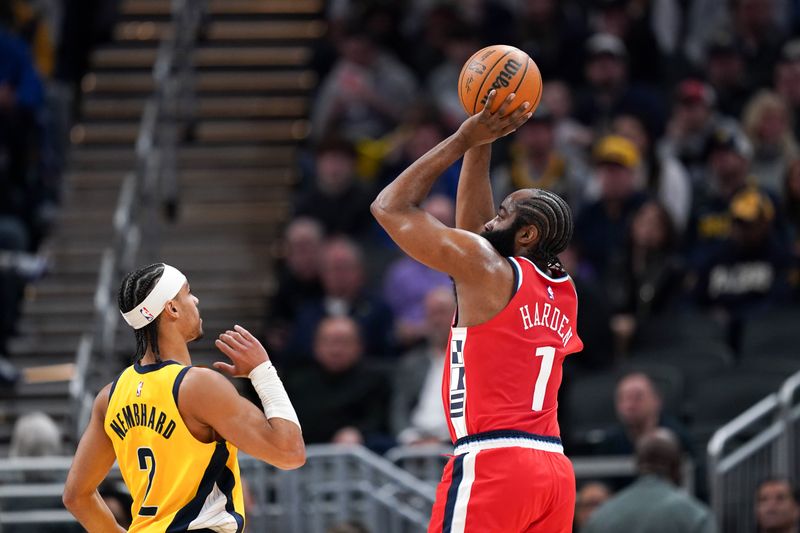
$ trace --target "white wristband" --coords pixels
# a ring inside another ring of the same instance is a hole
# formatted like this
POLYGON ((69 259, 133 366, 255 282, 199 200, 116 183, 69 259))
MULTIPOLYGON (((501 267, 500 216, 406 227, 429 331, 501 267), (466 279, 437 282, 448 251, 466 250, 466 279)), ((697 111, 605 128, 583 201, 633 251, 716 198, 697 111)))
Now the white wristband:
POLYGON ((265 414, 268 419, 273 418, 282 418, 290 421, 300 427, 299 421, 294 409, 276 370, 270 361, 266 361, 253 369, 248 376, 261 401, 265 414))

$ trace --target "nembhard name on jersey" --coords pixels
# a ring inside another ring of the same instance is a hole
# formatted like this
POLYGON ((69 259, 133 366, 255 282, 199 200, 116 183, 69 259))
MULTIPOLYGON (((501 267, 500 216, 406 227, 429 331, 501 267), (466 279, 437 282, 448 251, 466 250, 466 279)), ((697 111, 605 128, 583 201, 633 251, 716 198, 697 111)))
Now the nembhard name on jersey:
POLYGON ((536 301, 532 318, 529 308, 527 304, 519 308, 521 315, 524 329, 527 330, 534 327, 544 327, 556 332, 558 336, 562 339, 562 345, 565 347, 574 334, 569 318, 557 307, 548 303, 543 303, 540 311, 539 302, 536 301))
POLYGON ((120 439, 124 439, 131 428, 139 426, 151 429, 162 435, 165 439, 169 439, 173 432, 176 426, 175 422, 170 418, 167 424, 167 417, 164 413, 153 407, 149 407, 146 403, 127 405, 117 412, 110 424, 111 428, 120 439))

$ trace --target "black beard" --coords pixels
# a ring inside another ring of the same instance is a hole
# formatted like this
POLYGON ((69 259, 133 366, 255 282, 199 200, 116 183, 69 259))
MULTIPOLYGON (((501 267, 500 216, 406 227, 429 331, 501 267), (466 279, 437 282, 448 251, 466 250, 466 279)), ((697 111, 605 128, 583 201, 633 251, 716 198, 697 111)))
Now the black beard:
POLYGON ((502 257, 511 257, 515 255, 515 239, 517 231, 519 228, 516 222, 508 228, 503 230, 484 231, 479 234, 488 241, 497 251, 502 257))

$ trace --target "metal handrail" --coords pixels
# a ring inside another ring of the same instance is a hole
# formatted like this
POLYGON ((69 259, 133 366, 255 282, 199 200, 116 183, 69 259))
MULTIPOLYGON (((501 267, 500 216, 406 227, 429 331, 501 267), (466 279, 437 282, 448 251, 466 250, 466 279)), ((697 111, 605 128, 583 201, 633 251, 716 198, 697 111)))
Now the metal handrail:
POLYGON ((718 429, 710 439, 707 446, 708 468, 708 481, 711 498, 711 506, 719 520, 724 520, 725 508, 723 475, 731 472, 744 461, 762 450, 767 450, 769 463, 774 474, 780 473, 791 477, 797 464, 797 459, 794 452, 798 438, 791 424, 795 418, 800 418, 800 405, 795 405, 795 396, 800 387, 800 371, 785 380, 778 391, 767 396, 718 429), (734 449, 728 451, 729 444, 755 425, 760 425, 759 433, 750 437, 734 449))
POLYGON ((709 456, 719 456, 724 450, 725 445, 736 435, 773 411, 778 407, 778 396, 774 393, 767 396, 752 406, 732 420, 717 430, 709 441, 708 446, 708 452, 709 456))
MULTIPOLYGON (((435 497, 435 489, 362 446, 324 445, 309 445, 307 449, 307 466, 295 471, 282 471, 239 451, 239 462, 242 478, 250 483, 253 502, 249 521, 276 513, 281 515, 285 527, 279 530, 285 533, 321 531, 322 527, 313 528, 314 524, 320 525, 330 513, 343 518, 358 506, 346 496, 355 494, 356 500, 368 501, 372 504, 367 512, 359 508, 368 520, 375 520, 378 512, 388 514, 392 523, 398 523, 404 520, 415 529, 423 530, 427 524, 435 497), (315 475, 323 471, 327 477, 321 480, 315 475), (343 498, 334 502, 327 498, 339 496, 343 498), (309 505, 308 497, 317 505, 309 505)), ((0 459, 0 482, 5 482, 6 489, 0 496, 0 500, 17 499, 31 492, 33 486, 45 489, 52 494, 63 484, 72 461, 72 457, 43 457, 36 458, 0 459)), ((34 514, 9 518, 4 512, 0 517, 0 524, 15 522, 22 518, 35 521, 34 514)), ((115 464, 109 477, 119 480, 121 473, 115 464)), ((409 531, 409 528, 391 527, 380 531, 409 531)), ((49 513, 53 509, 42 509, 35 512, 49 513)))
POLYGON ((782 445, 781 454, 785 460, 783 465, 787 472, 792 473, 791 477, 797 472, 798 462, 795 452, 797 450, 798 438, 794 431, 790 430, 792 420, 796 417, 795 412, 798 407, 793 403, 797 392, 800 388, 800 372, 797 372, 786 380, 781 387, 778 393, 778 397, 781 417, 785 424, 786 430, 785 437, 782 441, 782 445))

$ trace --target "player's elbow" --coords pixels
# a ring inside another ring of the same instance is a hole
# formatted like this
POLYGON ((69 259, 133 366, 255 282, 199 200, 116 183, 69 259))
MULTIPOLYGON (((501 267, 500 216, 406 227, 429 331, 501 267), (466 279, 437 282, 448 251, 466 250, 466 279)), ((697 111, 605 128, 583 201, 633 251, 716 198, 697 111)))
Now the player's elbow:
POLYGON ((273 430, 268 438, 269 445, 264 447, 264 456, 259 458, 283 470, 290 470, 299 468, 305 464, 306 458, 306 452, 301 429, 298 425, 290 421, 277 418, 271 420, 273 430))
POLYGON ((276 467, 283 470, 293 470, 302 467, 306 461, 306 451, 302 438, 296 439, 291 442, 284 443, 280 450, 279 457, 274 460, 270 461, 276 467))
POLYGON ((371 213, 375 219, 380 223, 385 217, 387 215, 386 202, 382 200, 382 193, 371 204, 370 209, 371 213))
POLYGON ((64 491, 62 495, 62 502, 65 508, 72 513, 79 507, 80 503, 80 497, 78 493, 73 486, 68 483, 64 486, 64 491))
POLYGON ((301 443, 296 449, 286 454, 283 463, 279 468, 286 470, 293 470, 302 467, 306 461, 306 457, 305 446, 301 443))

